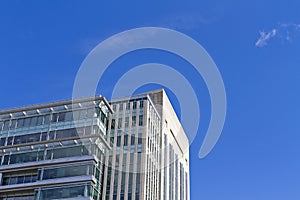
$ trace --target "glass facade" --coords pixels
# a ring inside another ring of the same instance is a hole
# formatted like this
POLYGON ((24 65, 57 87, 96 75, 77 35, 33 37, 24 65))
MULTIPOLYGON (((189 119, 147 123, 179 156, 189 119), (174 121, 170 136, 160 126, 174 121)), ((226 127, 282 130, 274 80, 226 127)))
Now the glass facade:
POLYGON ((189 175, 188 152, 182 151, 186 137, 178 128, 180 124, 173 112, 171 105, 166 105, 163 91, 156 91, 153 95, 149 93, 127 98, 112 100, 109 104, 103 97, 79 99, 74 101, 58 102, 8 110, 0 112, 0 200, 33 200, 68 199, 119 200, 189 200, 189 175))
POLYGON ((108 148, 110 148, 105 139, 107 130, 107 125, 108 119, 111 114, 109 105, 103 97, 92 99, 84 99, 73 102, 60 102, 49 105, 34 106, 30 108, 19 109, 4 113, 0 113, 0 199, 20 199, 25 200, 33 199, 37 200, 89 198, 97 200, 101 199, 102 193, 103 172, 104 166, 104 156, 108 148), (11 193, 12 189, 17 192, 11 193), (29 187, 33 189, 24 189, 29 187), (22 188, 23 185, 28 187, 22 188))

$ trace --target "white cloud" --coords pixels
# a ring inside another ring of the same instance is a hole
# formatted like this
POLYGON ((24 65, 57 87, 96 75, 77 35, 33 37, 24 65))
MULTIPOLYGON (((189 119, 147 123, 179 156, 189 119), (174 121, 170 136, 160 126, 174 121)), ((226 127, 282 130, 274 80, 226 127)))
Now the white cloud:
POLYGON ((256 41, 255 45, 258 47, 263 47, 267 45, 272 38, 275 38, 280 39, 283 41, 292 41, 293 37, 295 37, 296 33, 298 33, 300 30, 300 24, 290 23, 279 23, 277 27, 272 29, 272 30, 267 32, 263 31, 260 31, 260 38, 256 41))
POLYGON ((271 30, 272 31, 265 33, 267 32, 261 31, 260 34, 261 36, 257 41, 255 45, 258 47, 262 47, 267 45, 267 41, 276 36, 277 32, 277 31, 278 30, 275 29, 271 30))

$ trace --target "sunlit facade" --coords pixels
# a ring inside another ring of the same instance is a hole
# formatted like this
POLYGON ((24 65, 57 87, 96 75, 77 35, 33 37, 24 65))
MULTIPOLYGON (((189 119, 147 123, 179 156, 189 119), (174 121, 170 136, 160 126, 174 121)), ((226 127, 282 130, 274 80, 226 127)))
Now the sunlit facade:
POLYGON ((102 200, 189 200, 189 143, 187 138, 168 98, 164 90, 158 90, 143 94, 111 100, 111 105, 114 112, 109 122, 107 139, 112 143, 112 150, 107 152, 104 177, 104 188, 102 200))

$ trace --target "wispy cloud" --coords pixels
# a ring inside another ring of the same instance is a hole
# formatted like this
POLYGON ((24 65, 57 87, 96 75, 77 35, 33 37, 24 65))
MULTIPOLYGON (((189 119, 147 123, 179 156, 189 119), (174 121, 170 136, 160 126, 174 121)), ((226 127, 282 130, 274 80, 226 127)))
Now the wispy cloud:
POLYGON ((260 35, 261 35, 257 42, 256 41, 256 45, 257 47, 261 47, 266 46, 268 41, 272 38, 276 36, 277 32, 277 30, 276 29, 272 29, 272 30, 268 32, 260 31, 260 35))
POLYGON ((255 45, 258 47, 263 47, 267 45, 272 38, 276 38, 281 40, 284 41, 291 41, 300 30, 300 24, 290 23, 279 23, 277 26, 269 31, 260 31, 260 38, 256 41, 255 45))

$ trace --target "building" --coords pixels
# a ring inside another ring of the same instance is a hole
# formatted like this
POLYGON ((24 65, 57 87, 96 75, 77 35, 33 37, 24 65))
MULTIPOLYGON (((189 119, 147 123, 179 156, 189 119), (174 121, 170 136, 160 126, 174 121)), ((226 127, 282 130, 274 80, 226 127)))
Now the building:
POLYGON ((74 101, 66 101, 0 111, 0 199, 7 200, 19 200, 78 199, 117 200, 189 200, 189 142, 164 90, 158 90, 142 94, 110 100, 110 105, 103 97, 79 99, 74 101))
POLYGON ((180 123, 164 90, 158 90, 142 94, 118 99, 114 99, 110 102, 114 112, 109 122, 107 138, 112 142, 112 150, 107 152, 104 177, 104 188, 102 200, 189 200, 189 143, 180 123))
POLYGON ((103 164, 105 152, 110 150, 110 146, 105 140, 107 120, 111 112, 108 102, 102 97, 96 98, 89 98, 53 103, 0 111, 0 199, 5 200, 22 200, 75 199, 100 199, 102 190, 103 175, 103 164))

